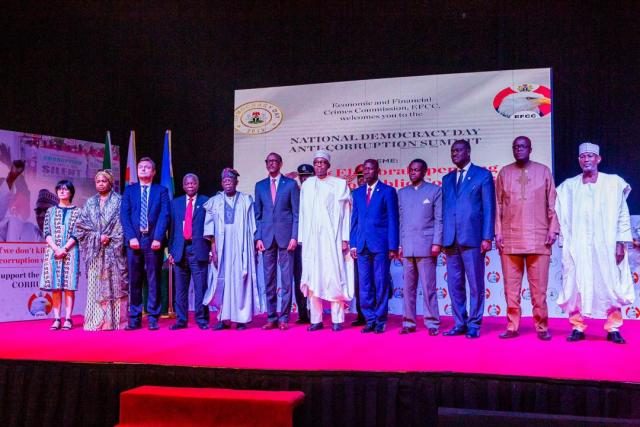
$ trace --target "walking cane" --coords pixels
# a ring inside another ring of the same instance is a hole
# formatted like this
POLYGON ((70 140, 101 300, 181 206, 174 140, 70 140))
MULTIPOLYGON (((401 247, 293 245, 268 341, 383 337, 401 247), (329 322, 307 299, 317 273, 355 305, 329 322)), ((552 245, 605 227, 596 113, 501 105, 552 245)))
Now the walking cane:
POLYGON ((176 314, 173 307, 173 265, 169 263, 169 268, 168 272, 169 276, 168 281, 168 318, 172 319, 176 318, 176 314))

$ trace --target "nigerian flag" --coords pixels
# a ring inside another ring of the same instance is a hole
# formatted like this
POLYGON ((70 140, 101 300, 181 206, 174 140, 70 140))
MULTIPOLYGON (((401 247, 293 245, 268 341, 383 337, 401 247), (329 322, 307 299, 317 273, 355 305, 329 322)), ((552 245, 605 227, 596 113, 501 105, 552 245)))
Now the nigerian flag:
POLYGON ((102 168, 105 169, 112 169, 112 147, 111 142, 110 131, 107 131, 105 139, 105 145, 103 159, 103 164, 102 168))

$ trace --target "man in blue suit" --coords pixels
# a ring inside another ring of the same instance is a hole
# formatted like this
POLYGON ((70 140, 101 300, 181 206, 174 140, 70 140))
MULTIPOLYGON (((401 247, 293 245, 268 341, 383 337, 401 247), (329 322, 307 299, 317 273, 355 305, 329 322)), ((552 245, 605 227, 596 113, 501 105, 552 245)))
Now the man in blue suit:
POLYGON ((120 215, 126 245, 129 275, 129 321, 126 330, 141 329, 142 307, 142 288, 144 275, 146 274, 148 289, 147 309, 149 322, 148 330, 158 330, 158 320, 161 310, 161 294, 160 285, 163 256, 163 247, 166 241, 166 233, 169 222, 170 203, 167 189, 163 186, 151 183, 156 172, 155 163, 149 157, 142 157, 138 163, 137 168, 139 183, 127 186, 122 198, 120 215))
POLYGON ((443 245, 447 260, 448 287, 451 298, 455 324, 453 328, 442 335, 449 336, 466 334, 466 338, 478 338, 483 315, 485 295, 484 276, 485 269, 484 254, 491 249, 491 242, 494 237, 495 205, 495 191, 492 173, 485 169, 474 165, 470 162, 471 144, 466 140, 456 140, 451 147, 451 159, 458 169, 443 176, 443 245), (466 304, 465 275, 469 283, 470 295, 470 305, 468 314, 466 304))
POLYGON ((283 176, 280 172, 282 165, 282 157, 276 153, 270 153, 265 161, 269 177, 256 183, 255 190, 256 244, 256 249, 263 254, 263 262, 268 320, 262 328, 268 330, 278 328, 282 330, 287 330, 292 301, 293 257, 297 244, 299 203, 300 193, 297 183, 293 179, 283 176), (280 266, 281 277, 281 314, 277 313, 277 266, 280 266))
POLYGON ((384 332, 387 319, 390 288, 389 274, 390 260, 396 257, 399 245, 399 221, 398 200, 395 188, 378 181, 379 167, 377 160, 369 159, 363 163, 363 174, 366 185, 361 186, 352 192, 353 208, 351 218, 350 243, 352 256, 358 263, 360 305, 365 318, 366 324, 361 332, 366 333, 372 332, 379 333, 384 332))
POLYGON ((194 285, 195 319, 200 329, 204 330, 208 329, 209 318, 208 307, 202 304, 205 292, 208 286, 207 279, 209 259, 210 243, 203 236, 205 216, 205 210, 202 206, 207 202, 208 197, 197 194, 199 187, 199 179, 194 173, 187 173, 183 179, 183 189, 186 195, 174 199, 171 203, 171 222, 169 232, 169 262, 175 266, 176 296, 175 300, 177 319, 176 323, 169 328, 172 330, 183 329, 187 327, 188 319, 188 291, 192 276, 194 285))

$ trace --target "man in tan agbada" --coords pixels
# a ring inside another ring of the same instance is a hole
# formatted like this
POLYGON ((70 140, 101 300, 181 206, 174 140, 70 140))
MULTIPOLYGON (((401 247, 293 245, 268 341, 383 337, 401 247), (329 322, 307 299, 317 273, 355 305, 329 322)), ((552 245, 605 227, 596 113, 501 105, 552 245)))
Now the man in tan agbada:
POLYGON ((533 316, 538 338, 545 341, 552 339, 548 329, 548 309, 546 299, 551 248, 559 233, 559 225, 555 211, 556 190, 550 169, 546 166, 529 159, 532 151, 531 140, 525 136, 519 136, 513 140, 512 148, 515 161, 500 170, 496 183, 497 210, 496 215, 496 241, 501 257, 507 306, 507 329, 498 336, 505 339, 518 337, 521 314, 521 292, 523 275, 526 267, 533 310, 533 316))

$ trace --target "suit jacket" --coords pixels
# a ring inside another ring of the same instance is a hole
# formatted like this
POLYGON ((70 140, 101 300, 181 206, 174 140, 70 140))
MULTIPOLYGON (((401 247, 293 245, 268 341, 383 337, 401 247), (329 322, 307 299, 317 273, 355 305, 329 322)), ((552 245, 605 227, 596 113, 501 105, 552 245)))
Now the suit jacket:
POLYGON ((267 249, 272 246, 274 238, 279 248, 286 248, 291 239, 298 239, 298 225, 300 190, 295 180, 281 175, 278 182, 276 196, 274 205, 271 195, 271 178, 269 177, 256 183, 255 188, 255 207, 256 229, 255 240, 262 240, 267 249))
MULTIPOLYGON (((151 184, 149 191, 148 208, 148 230, 153 240, 157 240, 164 244, 166 241, 166 234, 169 222, 170 212, 170 203, 168 193, 166 188, 158 184, 151 184)), ((122 197, 120 214, 125 240, 127 246, 132 238, 141 239, 140 224, 141 188, 139 183, 127 186, 122 197)))
POLYGON ((387 252, 391 250, 397 250, 399 245, 399 220, 398 201, 396 189, 378 180, 368 207, 366 201, 367 185, 363 185, 354 190, 352 194, 353 200, 353 207, 351 217, 350 246, 356 248, 359 253, 366 247, 372 252, 387 252))
POLYGON ((403 257, 424 257, 431 256, 431 248, 432 244, 442 245, 442 191, 440 187, 431 183, 423 182, 417 190, 411 185, 398 190, 398 195, 400 218, 400 244, 403 250, 403 257))
MULTIPOLYGON (((184 241, 183 227, 187 205, 186 195, 174 199, 171 203, 171 212, 170 216, 171 220, 169 230, 169 251, 176 263, 181 261, 184 253, 184 241)), ((203 238, 205 215, 205 210, 203 206, 207 201, 209 197, 198 194, 196 199, 194 200, 192 222, 192 247, 198 261, 209 261, 210 241, 203 238)))
POLYGON ((443 177, 443 246, 450 246, 457 242, 460 246, 479 247, 482 240, 492 240, 494 236, 494 227, 496 206, 494 181, 490 171, 471 164, 458 193, 456 193, 456 171, 451 172, 443 177))

